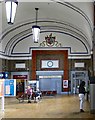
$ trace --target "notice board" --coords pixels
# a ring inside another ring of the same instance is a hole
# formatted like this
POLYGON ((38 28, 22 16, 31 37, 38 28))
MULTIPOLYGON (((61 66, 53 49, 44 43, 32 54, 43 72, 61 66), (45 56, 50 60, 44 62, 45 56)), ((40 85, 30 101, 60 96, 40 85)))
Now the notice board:
POLYGON ((5 79, 4 84, 4 96, 15 96, 16 94, 16 80, 14 79, 5 79))

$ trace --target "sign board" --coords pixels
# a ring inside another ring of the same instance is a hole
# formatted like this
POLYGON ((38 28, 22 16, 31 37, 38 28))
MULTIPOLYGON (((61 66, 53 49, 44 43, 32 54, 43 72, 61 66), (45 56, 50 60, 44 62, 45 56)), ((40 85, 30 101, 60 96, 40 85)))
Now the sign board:
POLYGON ((8 72, 0 72, 0 79, 4 79, 8 78, 8 72))
POLYGON ((29 84, 32 88, 36 87, 36 90, 39 89, 39 81, 35 80, 35 81, 30 80, 32 81, 28 81, 28 86, 29 84))
POLYGON ((14 79, 5 79, 4 86, 4 96, 15 96, 16 94, 16 80, 14 79))
POLYGON ((13 79, 27 79, 27 75, 13 75, 13 79))
POLYGON ((15 66, 15 68, 25 68, 25 63, 16 63, 15 66))
POLYGON ((0 97, 2 97, 4 93, 4 79, 0 79, 0 97))
POLYGON ((41 68, 59 68, 59 60, 42 60, 41 63, 41 68))
POLYGON ((63 80, 63 88, 68 88, 68 80, 63 80))
POLYGON ((85 63, 75 63, 75 67, 83 67, 81 68, 85 67, 84 64, 85 63))

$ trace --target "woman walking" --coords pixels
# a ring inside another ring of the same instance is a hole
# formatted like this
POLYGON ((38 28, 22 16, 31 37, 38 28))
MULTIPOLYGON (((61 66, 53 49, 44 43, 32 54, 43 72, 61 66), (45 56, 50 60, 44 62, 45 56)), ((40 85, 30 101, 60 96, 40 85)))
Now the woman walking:
POLYGON ((84 100, 86 91, 85 90, 85 86, 84 88, 85 84, 85 83, 86 82, 82 81, 79 87, 79 93, 80 105, 80 112, 84 112, 83 107, 84 100))

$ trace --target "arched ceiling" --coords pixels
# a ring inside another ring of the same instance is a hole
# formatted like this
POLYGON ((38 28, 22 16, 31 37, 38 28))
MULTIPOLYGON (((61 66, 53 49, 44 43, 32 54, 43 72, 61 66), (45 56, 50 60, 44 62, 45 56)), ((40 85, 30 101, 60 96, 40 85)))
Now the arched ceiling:
POLYGON ((3 0, 0 4, 1 11, 1 18, 0 27, 1 25, 0 32, 0 54, 1 56, 10 57, 19 57, 17 56, 27 57, 31 56, 31 50, 34 49, 68 49, 69 51, 69 56, 78 56, 89 57, 92 49, 93 31, 93 2, 89 0, 89 2, 87 1, 75 2, 71 0, 70 2, 65 2, 62 0, 44 0, 44 3, 42 0, 38 2, 36 0, 24 1, 19 0, 19 2, 15 18, 14 24, 12 25, 8 25, 6 19, 5 4, 3 0), (31 27, 36 24, 35 23, 35 18, 36 14, 35 12, 35 8, 39 8, 38 15, 38 20, 37 24, 41 27, 41 33, 39 43, 34 43, 32 39, 32 34, 31 27), (56 36, 56 40, 60 46, 52 46, 52 48, 48 48, 48 46, 42 44, 45 39, 46 36, 51 34, 52 33, 54 37, 55 36, 56 36))

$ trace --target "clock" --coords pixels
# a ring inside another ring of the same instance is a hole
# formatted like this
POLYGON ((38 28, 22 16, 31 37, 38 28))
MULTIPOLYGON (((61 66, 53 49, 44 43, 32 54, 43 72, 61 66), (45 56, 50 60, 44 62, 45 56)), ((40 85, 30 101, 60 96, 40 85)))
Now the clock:
POLYGON ((52 61, 48 61, 47 64, 48 67, 52 67, 53 66, 53 62, 52 61))

